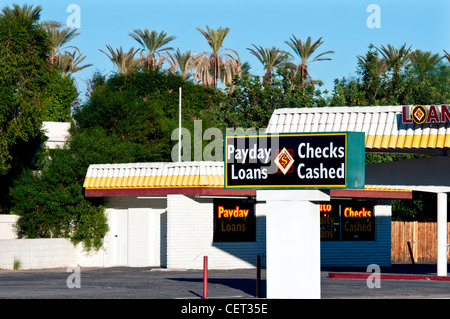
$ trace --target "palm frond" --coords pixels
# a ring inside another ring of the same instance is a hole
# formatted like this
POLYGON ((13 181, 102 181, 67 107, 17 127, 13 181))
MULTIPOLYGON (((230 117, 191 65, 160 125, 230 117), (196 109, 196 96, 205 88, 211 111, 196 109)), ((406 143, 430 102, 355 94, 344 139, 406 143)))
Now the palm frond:
POLYGON ((106 45, 106 46, 110 54, 100 49, 98 49, 102 52, 110 59, 117 71, 121 74, 123 74, 136 71, 139 67, 140 62, 141 64, 142 59, 137 59, 133 56, 140 50, 132 48, 126 53, 121 46, 119 49, 114 50, 110 45, 106 45))
POLYGON ((444 58, 445 56, 447 60, 449 63, 450 61, 450 53, 448 52, 444 49, 443 51, 445 52, 444 58))
POLYGON ((331 58, 324 56, 326 55, 336 53, 333 51, 329 50, 318 54, 314 57, 312 57, 317 49, 323 44, 322 37, 321 37, 313 43, 311 37, 308 37, 305 42, 298 38, 293 34, 289 41, 284 41, 291 49, 294 53, 291 57, 295 58, 296 55, 301 61, 297 64, 296 76, 299 76, 300 78, 301 85, 303 85, 305 79, 309 79, 309 74, 307 65, 312 62, 331 60, 331 58))
POLYGON ((138 42, 141 46, 143 51, 145 51, 147 55, 147 58, 143 60, 147 70, 150 70, 161 67, 164 62, 167 58, 163 54, 174 49, 171 47, 167 47, 168 44, 176 38, 173 36, 168 36, 165 31, 158 32, 154 30, 150 31, 147 29, 143 30, 139 29, 136 29, 128 35, 138 42))
POLYGON ((33 7, 33 5, 29 5, 25 4, 21 7, 17 4, 13 4, 11 8, 7 6, 3 7, 2 9, 2 13, 4 16, 15 17, 21 19, 29 20, 29 21, 33 23, 38 22, 39 18, 40 20, 40 15, 42 11, 42 7, 40 6, 33 7))

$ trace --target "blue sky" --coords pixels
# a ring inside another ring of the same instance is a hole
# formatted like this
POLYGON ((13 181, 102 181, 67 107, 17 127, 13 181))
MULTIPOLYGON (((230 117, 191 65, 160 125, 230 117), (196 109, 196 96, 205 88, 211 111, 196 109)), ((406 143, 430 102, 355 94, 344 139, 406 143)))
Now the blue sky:
POLYGON ((313 79, 321 79, 324 83, 323 89, 332 90, 334 79, 353 76, 356 68, 356 56, 366 53, 370 42, 377 46, 391 44, 398 47, 405 42, 413 48, 443 54, 443 48, 450 52, 450 0, 419 1, 415 0, 347 0, 343 1, 327 0, 306 1, 302 0, 188 0, 145 1, 141 0, 52 0, 6 1, 0 0, 1 7, 12 3, 41 5, 43 9, 41 20, 52 20, 66 23, 73 11, 67 12, 69 4, 76 4, 80 9, 80 35, 70 43, 78 48, 88 57, 84 60, 93 66, 73 76, 88 80, 96 70, 104 73, 113 72, 113 66, 105 54, 99 51, 108 44, 115 48, 122 47, 126 50, 140 45, 127 35, 135 29, 163 30, 177 38, 170 44, 175 48, 200 52, 209 51, 205 39, 196 28, 208 25, 212 28, 227 27, 231 29, 224 42, 224 47, 231 48, 238 52, 242 61, 248 61, 252 67, 251 72, 259 75, 263 74, 262 64, 246 50, 253 45, 290 50, 285 43, 292 35, 305 40, 310 35, 314 41, 322 36, 324 43, 317 51, 335 50, 331 60, 311 64, 309 69, 313 79), (373 12, 367 12, 367 7, 371 4, 377 4, 380 10, 380 28, 368 28, 366 21, 373 12))

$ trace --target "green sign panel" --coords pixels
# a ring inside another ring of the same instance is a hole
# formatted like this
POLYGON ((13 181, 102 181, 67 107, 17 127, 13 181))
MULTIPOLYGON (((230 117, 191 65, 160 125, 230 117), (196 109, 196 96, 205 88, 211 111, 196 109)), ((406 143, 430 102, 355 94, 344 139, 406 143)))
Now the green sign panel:
POLYGON ((281 189, 286 188, 341 188, 360 189, 364 188, 365 170, 364 164, 365 160, 365 143, 364 132, 339 132, 337 133, 301 133, 242 135, 226 136, 224 153, 225 157, 225 188, 281 189))

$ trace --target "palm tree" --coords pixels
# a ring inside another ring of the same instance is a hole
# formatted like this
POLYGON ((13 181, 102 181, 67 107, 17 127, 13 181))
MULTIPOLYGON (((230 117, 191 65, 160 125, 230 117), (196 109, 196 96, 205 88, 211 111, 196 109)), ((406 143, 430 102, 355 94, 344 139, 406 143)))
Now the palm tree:
POLYGON ((291 39, 285 42, 294 52, 296 56, 300 57, 300 61, 297 66, 295 72, 296 75, 300 76, 300 83, 302 87, 305 79, 309 77, 308 64, 314 62, 327 60, 331 60, 331 58, 323 57, 327 54, 331 54, 335 51, 326 51, 321 53, 317 55, 313 58, 312 57, 315 52, 323 42, 321 37, 316 41, 313 44, 310 36, 307 38, 306 42, 302 42, 301 39, 297 39, 293 34, 291 39))
POLYGON ((224 28, 220 27, 216 30, 212 29, 211 30, 207 24, 206 31, 198 27, 197 30, 200 31, 205 38, 212 51, 211 53, 205 53, 201 54, 197 57, 196 70, 195 75, 197 80, 202 82, 202 84, 213 88, 217 88, 219 80, 223 80, 223 85, 222 92, 224 89, 226 84, 231 83, 234 76, 240 72, 240 59, 238 53, 234 50, 227 48, 222 49, 224 39, 230 30, 230 28, 224 28), (230 52, 236 56, 234 58, 231 53, 225 53, 225 52, 230 52))
MULTIPOLYGON (((71 75, 88 67, 92 66, 92 64, 80 65, 87 56, 82 55, 79 50, 76 50, 72 53, 66 51, 62 54, 56 55, 56 64, 58 68, 61 72, 62 78, 64 78, 68 75, 71 75)), ((90 87, 88 82, 81 78, 73 78, 74 82, 77 87, 78 92, 80 92, 80 87, 79 87, 77 79, 82 80, 86 85, 90 95, 91 92, 90 87)), ((78 93, 77 101, 81 101, 80 93, 78 93)))
POLYGON ((426 79, 432 79, 436 83, 440 83, 444 87, 448 87, 449 83, 450 75, 450 68, 448 63, 443 62, 444 56, 440 56, 439 54, 433 54, 430 52, 426 52, 418 50, 415 50, 411 57, 411 63, 410 65, 414 73, 417 77, 419 81, 426 79))
POLYGON ((92 66, 92 64, 80 65, 87 56, 82 55, 79 50, 76 50, 72 53, 66 51, 62 54, 58 54, 56 57, 56 63, 62 74, 63 79, 66 75, 75 73, 84 69, 88 67, 92 66))
POLYGON ((250 69, 252 68, 248 62, 243 62, 241 65, 240 75, 241 79, 243 77, 247 77, 251 75, 250 69))
POLYGON ((364 55, 357 55, 358 63, 358 67, 357 72, 361 77, 361 82, 357 81, 360 84, 366 98, 369 103, 376 103, 378 93, 386 84, 387 76, 386 78, 386 73, 388 69, 386 59, 378 56, 378 52, 373 50, 374 46, 372 44, 369 46, 370 50, 364 55))
POLYGON ((164 61, 163 55, 161 54, 173 49, 170 47, 164 47, 176 38, 172 36, 167 36, 167 32, 162 31, 159 33, 154 30, 150 32, 147 28, 143 31, 138 28, 128 35, 136 40, 143 48, 142 51, 146 51, 147 56, 144 62, 146 70, 152 70, 162 65, 164 61))
POLYGON ((168 53, 168 58, 169 56, 168 62, 170 66, 170 71, 174 72, 178 71, 183 79, 188 79, 192 75, 192 71, 195 66, 195 60, 197 55, 188 50, 184 53, 181 52, 179 48, 177 48, 175 54, 168 53))
MULTIPOLYGON (((383 58, 379 58, 378 56, 373 56, 374 61, 373 62, 373 71, 379 76, 380 76, 386 72, 388 68, 386 62, 387 61, 383 58)), ((358 55, 357 58, 362 64, 367 64, 367 56, 358 55)))
POLYGON ((445 55, 444 55, 447 59, 448 62, 450 62, 450 53, 448 52, 444 49, 443 51, 445 52, 445 55))
MULTIPOLYGON (((42 25, 45 30, 46 30, 50 40, 51 44, 51 52, 49 58, 50 65, 53 65, 57 63, 56 58, 56 54, 60 52, 60 49, 70 41, 80 34, 76 32, 78 30, 67 28, 61 29, 61 22, 44 22, 42 25)), ((78 50, 75 46, 74 48, 78 50)))
POLYGON ((42 7, 40 6, 39 5, 33 8, 33 7, 34 6, 25 4, 21 7, 17 4, 13 4, 13 8, 7 7, 3 7, 2 12, 4 16, 14 17, 28 20, 32 23, 33 23, 37 22, 40 18, 41 10, 42 12, 42 7))
POLYGON ((411 48, 412 47, 406 48, 406 43, 401 46, 397 48, 389 44, 386 47, 381 44, 381 48, 376 48, 383 56, 386 61, 386 63, 388 70, 392 71, 391 86, 392 92, 396 92, 399 86, 400 82, 400 75, 401 71, 407 67, 411 60, 410 61, 413 51, 411 48))
POLYGON ((266 72, 263 78, 263 85, 265 85, 270 78, 276 68, 284 64, 288 61, 289 55, 287 52, 281 50, 274 47, 270 48, 262 48, 262 46, 257 47, 256 45, 252 44, 255 49, 247 48, 250 52, 253 55, 262 63, 266 72))
POLYGON ((410 59, 411 61, 411 66, 413 69, 415 74, 421 79, 427 75, 434 75, 438 70, 442 64, 442 60, 444 57, 437 54, 433 54, 430 52, 426 52, 419 50, 413 52, 410 59))
POLYGON ((387 67, 393 71, 394 76, 398 77, 402 69, 406 67, 409 62, 414 51, 410 49, 412 47, 406 48, 406 43, 398 48, 396 48, 388 43, 387 47, 381 45, 381 48, 376 49, 382 54, 386 61, 387 67))
POLYGON ((132 48, 127 52, 123 51, 122 46, 118 49, 114 50, 110 45, 105 45, 109 51, 110 55, 104 51, 100 49, 98 49, 109 57, 114 66, 117 70, 119 74, 124 74, 138 70, 140 64, 143 59, 134 59, 135 54, 140 50, 132 48))

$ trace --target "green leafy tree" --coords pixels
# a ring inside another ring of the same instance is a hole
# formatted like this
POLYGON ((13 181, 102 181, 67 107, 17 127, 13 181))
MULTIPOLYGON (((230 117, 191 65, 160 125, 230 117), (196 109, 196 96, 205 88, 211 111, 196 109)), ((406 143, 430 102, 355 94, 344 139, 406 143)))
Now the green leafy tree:
POLYGON ((328 99, 322 95, 321 91, 316 89, 313 85, 305 84, 301 89, 292 90, 290 83, 286 83, 286 79, 283 75, 283 68, 276 73, 272 75, 269 80, 264 85, 261 81, 259 76, 253 76, 241 77, 236 83, 232 91, 227 94, 223 102, 215 107, 214 112, 220 122, 220 128, 225 131, 226 128, 255 128, 257 129, 266 127, 274 110, 278 108, 303 107, 318 107, 327 105, 328 99))
POLYGON ((169 143, 157 143, 162 139, 170 139, 170 134, 166 131, 165 114, 156 101, 137 97, 134 90, 130 89, 121 90, 108 86, 97 86, 93 92, 90 99, 74 116, 77 123, 77 134, 88 134, 93 131, 98 138, 97 143, 111 146, 112 144, 117 143, 117 147, 125 148, 129 154, 125 155, 120 153, 112 154, 110 150, 105 150, 107 155, 101 163, 105 161, 113 163, 120 162, 123 157, 137 162, 142 161, 160 161, 166 159, 167 154, 170 154, 169 143), (97 128, 104 135, 99 135, 93 128, 97 128))
POLYGON ((380 57, 380 51, 370 44, 369 49, 365 56, 358 56, 357 62, 356 77, 348 79, 346 78, 336 79, 330 104, 332 106, 384 105, 437 104, 446 104, 450 102, 448 74, 450 66, 434 54, 423 52, 418 50, 412 51, 408 49, 404 45, 397 49, 390 45, 384 47, 385 53, 380 57))
POLYGON ((392 220, 397 221, 408 221, 431 222, 436 222, 437 218, 436 216, 437 206, 437 197, 435 193, 419 192, 413 191, 412 199, 406 200, 396 200, 392 201, 392 220))
POLYGON ((37 23, 41 7, 33 8, 26 6, 22 10, 15 4, 13 9, 7 7, 3 8, 0 18, 0 67, 0 176, 7 174, 11 167, 13 162, 21 159, 13 159, 11 154, 18 143, 27 142, 41 134, 40 130, 43 112, 43 90, 49 82, 49 72, 47 57, 50 48, 48 38, 45 32, 37 23))
MULTIPOLYGON (((108 228, 103 201, 85 198, 83 194, 83 185, 89 164, 171 161, 171 145, 175 144, 171 139, 171 132, 178 124, 178 87, 183 87, 183 127, 192 128, 194 119, 207 118, 213 103, 219 103, 222 95, 217 91, 187 82, 177 75, 171 73, 165 74, 159 72, 142 70, 138 72, 126 74, 114 74, 107 78, 97 73, 93 79, 93 91, 88 101, 73 113, 74 121, 71 128, 71 136, 64 149, 48 150, 40 153, 39 160, 36 164, 37 172, 26 168, 16 181, 11 191, 13 201, 12 212, 19 215, 18 233, 21 238, 43 238, 56 237, 69 238, 74 244, 81 243, 88 250, 100 248, 108 228)), ((211 123, 205 122, 205 127, 209 127, 211 123)))
POLYGON ((41 163, 39 173, 31 170, 26 170, 20 175, 11 191, 12 198, 15 204, 11 212, 20 216, 16 225, 18 238, 70 238, 74 244, 82 242, 87 250, 101 248, 102 240, 108 229, 103 207, 92 203, 84 198, 82 187, 83 180, 82 176, 86 171, 78 159, 86 154, 77 154, 67 149, 49 150, 47 155, 41 163))
MULTIPOLYGON (((370 105, 374 104, 385 89, 387 81, 386 73, 388 68, 385 59, 378 56, 378 52, 372 49, 364 56, 357 56, 358 60, 358 67, 357 72, 361 77, 361 88, 360 90, 364 92, 363 98, 366 103, 370 105)), ((360 104, 365 103, 356 98, 355 102, 360 104)))
POLYGON ((47 121, 62 122, 70 122, 71 120, 72 107, 78 95, 77 90, 74 84, 74 81, 72 77, 63 75, 63 72, 58 69, 54 69, 50 73, 48 86, 43 91, 43 120, 47 121))
POLYGON ((98 210, 97 206, 91 206, 82 200, 82 186, 74 176, 80 176, 78 161, 73 160, 72 153, 59 150, 45 150, 41 148, 45 141, 45 136, 41 129, 43 121, 70 121, 71 106, 77 94, 72 78, 68 76, 64 77, 58 68, 52 68, 49 61, 52 45, 48 34, 39 22, 41 7, 11 5, 13 7, 4 7, 0 16, 0 89, 0 175, 1 179, 0 192, 1 213, 17 213, 20 217, 17 225, 18 235, 31 238, 42 237, 66 237, 69 233, 80 240, 89 240, 101 228, 92 214, 98 210), (79 232, 87 229, 77 225, 84 225, 89 228, 86 235, 79 232), (91 212, 80 216, 81 212, 91 212))

